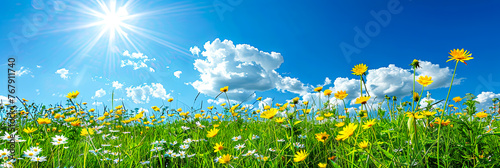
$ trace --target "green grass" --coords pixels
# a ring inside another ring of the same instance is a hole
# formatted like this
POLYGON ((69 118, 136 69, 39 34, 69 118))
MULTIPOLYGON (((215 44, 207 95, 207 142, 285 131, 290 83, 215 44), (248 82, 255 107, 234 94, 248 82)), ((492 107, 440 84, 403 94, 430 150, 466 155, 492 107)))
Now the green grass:
MULTIPOLYGON (((68 100, 68 105, 61 108, 27 103, 17 111, 17 134, 24 142, 16 142, 16 152, 13 156, 20 159, 15 162, 16 167, 163 167, 214 167, 318 167, 318 163, 327 163, 327 167, 438 167, 436 159, 440 159, 440 167, 500 167, 500 153, 499 134, 495 133, 496 128, 487 133, 486 126, 498 128, 498 113, 491 111, 486 118, 475 117, 473 96, 468 99, 455 104, 458 106, 465 106, 463 111, 451 109, 443 118, 450 121, 449 125, 442 127, 440 141, 440 155, 437 155, 438 128, 435 119, 440 113, 414 121, 404 114, 412 110, 408 103, 388 102, 395 105, 392 111, 385 111, 381 109, 372 109, 371 115, 363 118, 351 116, 341 119, 334 115, 317 122, 314 115, 323 116, 327 113, 344 113, 342 107, 336 106, 323 107, 304 116, 299 116, 306 105, 298 104, 294 107, 281 108, 291 114, 294 110, 296 115, 288 115, 283 124, 274 121, 280 114, 270 120, 262 118, 257 113, 243 110, 239 107, 233 111, 241 117, 232 117, 229 107, 204 111, 195 110, 182 118, 178 112, 163 105, 159 111, 151 110, 143 115, 142 122, 133 121, 126 124, 120 122, 136 115, 136 111, 122 108, 123 112, 118 118, 108 117, 102 121, 96 119, 100 116, 90 117, 86 105, 76 105, 75 111, 83 111, 87 113, 77 116, 71 110, 74 100, 68 100), (352 123, 359 125, 352 135, 344 141, 334 139, 344 127, 335 127, 338 122, 352 123), (45 162, 33 162, 27 157, 23 157, 22 153, 36 146, 40 147, 43 151, 37 155, 47 157, 45 162), (185 158, 166 155, 166 151, 171 150, 178 154, 183 143, 187 138, 197 141, 189 143, 189 148, 185 150, 185 158), (61 118, 55 119, 54 114, 63 114, 68 118, 73 115, 83 122, 79 126, 72 126, 61 118), (80 136, 81 130, 87 122, 91 128, 103 125, 93 136, 80 136), (56 146, 51 143, 56 135, 63 135, 69 139, 66 144, 56 146), (213 159, 229 153, 232 157, 229 164, 216 163, 213 159), (302 150, 309 154, 304 161, 294 162, 294 154, 302 150), (243 156, 247 151, 255 149, 257 154, 267 157, 265 161, 254 156, 243 156), (206 136, 208 130, 214 128, 215 123, 220 130, 216 136, 211 138, 206 136), (324 143, 317 140, 314 135, 325 131, 329 136, 324 143), (364 130, 362 125, 370 119, 376 119, 376 125, 364 130), (38 124, 37 120, 45 115, 52 120, 50 124, 38 124), (213 147, 221 141, 225 148, 216 153, 213 147), (27 127, 33 127, 39 130, 29 134, 21 131, 27 127), (151 114, 157 120, 154 125, 145 126, 144 121, 151 121, 151 114), (362 149, 357 145, 363 141, 369 142, 368 148, 362 149), (218 120, 212 120, 216 112, 225 115, 218 120), (233 148, 239 144, 245 144, 244 148, 240 150, 233 148), (157 123, 161 116, 165 116, 166 122, 157 123), (294 143, 301 143, 305 148, 294 147, 294 143), (206 128, 199 128, 195 122, 199 121, 206 128), (160 151, 150 151, 155 147, 163 147, 160 151), (233 141, 232 137, 241 136, 241 140, 233 141), (195 114, 204 114, 202 118, 194 118, 195 114), (97 155, 88 151, 98 149, 97 155), (21 115, 20 110, 30 113, 21 115), (182 125, 191 129, 182 130, 182 125), (389 112, 394 115, 391 122, 389 112), (148 165, 140 163, 144 161, 149 161, 148 165), (450 114, 460 112, 466 115, 450 114), (429 123, 433 123, 434 127, 429 127, 429 123), (151 144, 156 141, 162 141, 157 144, 151 144), (303 121, 294 125, 295 121, 303 121), (106 139, 102 139, 104 135, 108 135, 106 139), (306 139, 298 138, 306 135, 306 139), (177 145, 171 145, 175 140, 177 145), (413 137, 412 144, 408 143, 413 137), (121 159, 115 163, 114 159, 121 159), (259 138, 253 139, 256 134, 259 138), (279 143, 279 139, 285 140, 279 143), (205 118, 210 115, 210 119, 205 118), (110 153, 120 153, 115 155, 110 153)), ((7 130, 7 122, 2 122, 2 133, 7 130)), ((8 148, 8 141, 3 141, 1 148, 8 148)), ((1 114, 7 113, 7 107, 2 105, 1 114)), ((439 111, 429 106, 426 111, 439 111)), ((115 116, 116 111, 109 116, 115 116)))

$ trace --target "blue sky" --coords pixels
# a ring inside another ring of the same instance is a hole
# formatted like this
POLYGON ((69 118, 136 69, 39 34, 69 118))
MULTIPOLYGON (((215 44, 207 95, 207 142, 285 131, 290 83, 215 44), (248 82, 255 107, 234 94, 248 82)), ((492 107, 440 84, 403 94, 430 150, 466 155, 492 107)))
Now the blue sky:
MULTIPOLYGON (((248 103, 253 103, 256 97, 270 98, 280 103, 297 96, 309 100, 314 87, 322 85, 333 90, 347 90, 351 99, 357 96, 356 76, 351 74, 350 69, 361 62, 369 66, 368 83, 374 95, 404 96, 409 95, 409 65, 413 59, 421 60, 425 66, 416 75, 431 75, 436 82, 429 87, 433 99, 445 99, 455 62, 446 62, 450 49, 463 48, 470 51, 474 59, 458 66, 455 85, 450 97, 463 96, 467 93, 481 94, 478 100, 485 105, 494 97, 500 97, 500 74, 496 73, 500 52, 499 48, 500 12, 494 8, 500 5, 499 1, 438 1, 409 0, 308 2, 247 0, 233 1, 216 0, 182 1, 116 1, 115 8, 106 0, 77 2, 45 0, 1 1, 0 9, 2 61, 13 55, 16 59, 16 70, 20 71, 16 79, 17 95, 37 103, 52 104, 66 101, 64 95, 77 89, 80 93, 78 100, 96 104, 90 107, 103 108, 98 102, 109 106, 113 89, 117 100, 121 97, 127 107, 143 107, 147 109, 154 105, 168 104, 166 99, 171 97, 175 99, 173 107, 191 107, 198 92, 202 92, 195 106, 203 100, 205 106, 222 102, 213 99, 221 86, 230 85, 230 99, 240 101, 256 92, 248 103), (110 14, 100 17, 95 13, 104 13, 99 4, 121 11, 117 20, 109 19, 110 14), (351 46, 350 50, 355 52, 348 54, 341 49, 351 46), (112 31, 116 36, 110 41, 112 31), (380 19, 372 14, 380 14, 380 19)), ((1 83, 7 84, 6 73, 1 73, 1 83)), ((8 96, 5 89, 0 91, 0 96, 8 96)))

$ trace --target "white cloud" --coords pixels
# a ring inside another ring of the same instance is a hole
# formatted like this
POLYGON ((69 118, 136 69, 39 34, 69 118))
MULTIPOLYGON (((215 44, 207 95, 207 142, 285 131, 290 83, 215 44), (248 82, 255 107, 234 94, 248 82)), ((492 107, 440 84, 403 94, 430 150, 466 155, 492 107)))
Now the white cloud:
POLYGON ((123 84, 122 84, 117 81, 113 81, 112 83, 112 87, 116 88, 114 89, 119 89, 123 87, 123 84))
POLYGON ((9 104, 9 101, 8 97, 0 95, 0 102, 3 104, 9 104))
POLYGON ((64 68, 57 70, 55 73, 60 75, 61 78, 66 79, 70 76, 67 75, 69 74, 69 70, 68 70, 64 68))
POLYGON ((150 69, 149 67, 150 72, 155 72, 155 70, 154 69, 150 67, 150 69))
MULTIPOLYGON (((121 67, 129 66, 133 66, 133 69, 136 70, 142 68, 148 68, 148 65, 145 63, 149 61, 153 61, 157 60, 155 58, 149 59, 148 56, 144 55, 144 54, 139 52, 130 54, 128 50, 127 50, 122 54, 124 57, 128 57, 132 59, 140 59, 136 61, 133 61, 129 59, 125 60, 121 60, 121 67)), ((155 71, 150 68, 149 70, 153 72, 155 71)))
POLYGON ((21 76, 27 74, 32 72, 27 68, 26 68, 23 66, 21 66, 19 70, 17 70, 15 75, 20 77, 21 76))
POLYGON ((96 91, 94 96, 90 98, 95 99, 93 98, 98 98, 102 97, 106 95, 106 91, 101 88, 102 89, 100 89, 96 91))
POLYGON ((36 91, 37 95, 40 95, 39 89, 34 90, 36 91))
POLYGON ((142 54, 144 53, 136 52, 132 53, 131 55, 127 49, 122 55, 126 57, 128 57, 134 59, 145 59, 149 58, 145 55, 142 54))
POLYGON ((191 49, 189 49, 192 54, 192 55, 196 55, 199 56, 199 53, 202 51, 196 46, 192 47, 189 48, 191 49))
POLYGON ((240 44, 234 45, 232 41, 228 40, 221 41, 220 39, 215 39, 214 41, 205 43, 204 47, 205 51, 200 54, 206 59, 196 59, 194 65, 196 70, 200 72, 200 79, 190 84, 201 93, 211 96, 215 96, 220 92, 219 89, 225 86, 229 86, 228 94, 231 99, 241 101, 245 99, 256 91, 264 91, 273 89, 277 89, 281 91, 288 91, 294 93, 303 94, 307 93, 308 87, 295 78, 287 77, 283 77, 275 71, 284 61, 280 53, 272 52, 271 53, 260 51, 256 48, 247 44, 240 44))
MULTIPOLYGON (((475 100, 479 102, 481 104, 476 104, 476 109, 479 110, 489 110, 489 107, 492 107, 493 105, 492 99, 495 98, 499 98, 500 100, 500 93, 496 94, 492 92, 481 92, 476 98, 475 100)), ((466 99, 462 100, 465 101, 465 100, 466 99)))
POLYGON ((93 102, 92 105, 97 106, 99 106, 103 104, 102 102, 93 102))
POLYGON ((325 86, 331 84, 332 80, 331 82, 331 79, 327 78, 329 77, 326 77, 323 85, 321 86, 325 86))
POLYGON ((36 66, 37 68, 41 68, 43 66, 37 65, 36 66))
POLYGON ((182 71, 175 71, 174 74, 175 77, 180 78, 180 76, 182 73, 182 71))
MULTIPOLYGON (((411 95, 413 80, 413 74, 411 69, 405 69, 398 67, 391 63, 389 66, 376 69, 369 69, 365 81, 371 97, 371 102, 376 96, 379 102, 387 95, 390 96, 397 96, 400 101, 405 96, 411 95)), ((442 68, 437 64, 433 64, 427 61, 420 61, 421 68, 416 70, 416 79, 422 75, 426 75, 431 76, 434 82, 424 89, 426 90, 430 90, 438 88, 449 87, 450 81, 451 83, 452 71, 447 67, 442 68)), ((354 104, 356 98, 360 96, 360 79, 352 79, 339 77, 334 80, 333 85, 335 86, 328 88, 334 92, 342 90, 347 92, 349 94, 346 98, 346 104, 354 104)), ((318 94, 314 92, 312 93, 304 94, 302 95, 303 99, 307 101, 318 100, 318 94)), ((422 86, 416 82, 415 92, 420 93, 422 86)), ((456 76, 454 83, 456 85, 460 84, 464 78, 457 78, 456 76)), ((326 97, 322 95, 321 99, 324 103, 326 97)), ((335 98, 330 98, 332 104, 335 100, 335 98)), ((366 94, 365 89, 363 85, 364 96, 366 94)), ((328 83, 326 79, 324 83, 328 83)))
POLYGON ((130 97, 133 101, 133 102, 137 104, 141 104, 148 103, 150 100, 150 96, 157 98, 160 98, 164 100, 168 98, 170 98, 170 94, 167 94, 165 89, 164 89, 162 84, 158 83, 152 83, 151 86, 146 84, 143 87, 142 85, 134 87, 130 86, 131 87, 126 88, 127 97, 130 97))

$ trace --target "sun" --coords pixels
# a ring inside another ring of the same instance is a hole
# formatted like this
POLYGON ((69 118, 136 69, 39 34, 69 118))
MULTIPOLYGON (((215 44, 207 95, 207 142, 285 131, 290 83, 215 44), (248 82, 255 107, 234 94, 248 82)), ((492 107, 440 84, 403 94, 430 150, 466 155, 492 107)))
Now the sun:
POLYGON ((118 30, 121 30, 121 26, 125 25, 124 24, 123 20, 124 21, 127 19, 128 13, 125 7, 120 7, 117 12, 112 11, 108 11, 106 14, 101 17, 103 23, 106 29, 111 32, 114 32, 118 30))

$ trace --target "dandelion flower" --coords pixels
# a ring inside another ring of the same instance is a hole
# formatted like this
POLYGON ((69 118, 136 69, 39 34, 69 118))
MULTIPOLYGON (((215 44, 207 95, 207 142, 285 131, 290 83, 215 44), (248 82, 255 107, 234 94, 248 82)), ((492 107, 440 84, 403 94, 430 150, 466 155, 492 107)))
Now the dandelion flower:
POLYGON ((28 134, 35 132, 37 129, 38 128, 32 128, 28 127, 23 130, 23 131, 28 134))
POLYGON ((349 123, 346 127, 345 126, 341 132, 340 130, 338 137, 337 135, 336 140, 341 140, 343 141, 353 135, 354 132, 357 128, 359 126, 353 123, 349 123))
POLYGON ((426 75, 427 76, 420 76, 418 80, 417 81, 418 83, 425 87, 426 87, 431 84, 433 83, 432 78, 433 77, 430 77, 426 75))
POLYGON ((365 123, 362 127, 364 128, 362 129, 368 129, 372 127, 372 126, 376 124, 376 119, 371 119, 373 120, 370 120, 366 122, 365 123))
POLYGON ((271 119, 277 114, 278 110, 279 109, 274 108, 270 108, 272 109, 267 110, 262 113, 261 113, 260 117, 262 118, 271 119))
POLYGON ((327 163, 318 163, 318 167, 321 168, 326 168, 327 167, 327 163))
POLYGON ((94 134, 94 130, 89 128, 84 128, 83 130, 82 128, 80 135, 82 136, 93 135, 94 134))
POLYGON ((220 88, 221 93, 222 92, 227 92, 228 90, 228 86, 224 86, 226 87, 220 88))
POLYGON ((221 141, 220 143, 216 143, 216 145, 214 147, 215 150, 213 151, 216 152, 221 151, 224 147, 223 148, 223 144, 221 141))
POLYGON ((453 60, 459 61, 467 65, 467 63, 465 61, 473 59, 473 57, 469 57, 472 55, 469 52, 469 51, 462 49, 461 50, 457 49, 452 49, 454 50, 450 50, 449 54, 450 54, 449 58, 451 58, 445 62, 447 62, 453 60))
POLYGON ((366 141, 362 141, 364 142, 361 142, 357 145, 362 149, 364 149, 368 147, 368 142, 366 141))
POLYGON ((227 155, 223 155, 218 161, 219 163, 224 164, 228 164, 230 161, 232 157, 230 154, 225 154, 227 155))
POLYGON ((367 70, 367 66, 364 64, 359 64, 355 66, 351 71, 353 72, 352 74, 359 76, 365 74, 365 73, 367 70))
POLYGON ((358 98, 356 98, 355 104, 366 104, 367 102, 370 98, 370 96, 362 96, 358 98))
POLYGON ((480 113, 476 113, 476 117, 480 118, 484 118, 488 116, 488 114, 484 112, 478 112, 480 113))
POLYGON ((308 155, 308 153, 306 153, 303 149, 302 151, 298 151, 294 156, 294 162, 298 162, 302 161, 306 159, 308 155))
POLYGON ((75 99, 79 94, 79 92, 77 91, 73 92, 68 93, 66 97, 70 99, 75 99))
POLYGON ((216 136, 219 131, 219 129, 214 128, 210 130, 209 130, 207 134, 207 137, 211 138, 215 136, 216 136))
POLYGON ((344 122, 340 122, 334 125, 337 127, 341 127, 345 125, 345 123, 344 122))
POLYGON ((462 97, 461 99, 458 95, 457 97, 455 97, 451 100, 455 101, 455 103, 462 101, 462 97))
POLYGON ((38 118, 37 121, 39 124, 50 124, 51 122, 52 121, 48 118, 38 118))
POLYGON ((332 91, 328 89, 327 88, 324 92, 325 97, 326 96, 330 96, 332 92, 332 91))
POLYGON ((325 132, 321 132, 323 133, 314 134, 316 135, 316 139, 321 142, 325 143, 325 140, 329 138, 327 137, 331 136, 325 132))

